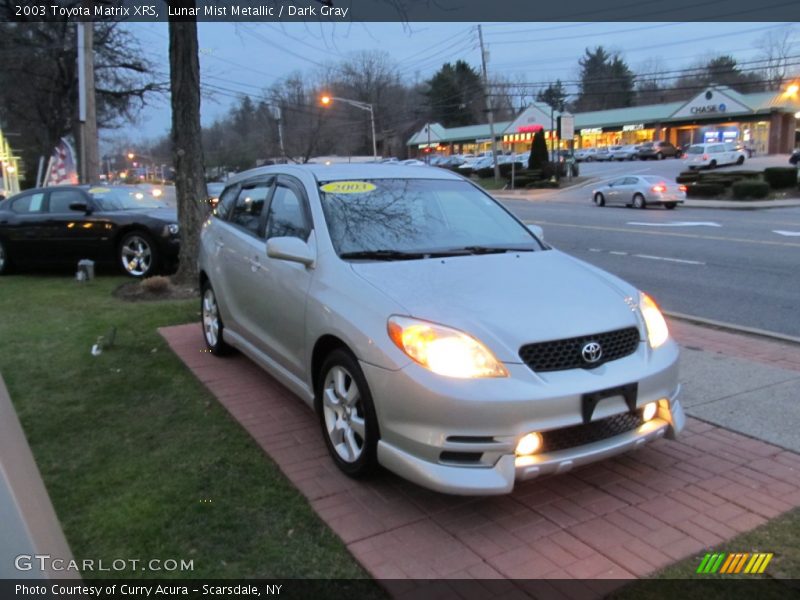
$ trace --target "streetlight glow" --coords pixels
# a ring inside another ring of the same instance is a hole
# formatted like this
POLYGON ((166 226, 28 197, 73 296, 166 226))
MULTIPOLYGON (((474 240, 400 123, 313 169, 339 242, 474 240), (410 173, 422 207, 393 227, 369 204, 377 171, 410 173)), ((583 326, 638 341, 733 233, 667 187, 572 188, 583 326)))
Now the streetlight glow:
POLYGON ((323 105, 330 105, 332 101, 331 97, 327 95, 323 95, 320 100, 323 105))
POLYGON ((786 88, 786 93, 789 95, 793 95, 797 94, 800 89, 800 85, 796 84, 791 84, 786 88))
POLYGON ((334 100, 338 101, 362 110, 369 112, 372 135, 373 157, 376 162, 377 160, 377 147, 375 129, 374 109, 372 104, 354 100, 339 97, 335 97, 327 95, 323 95, 320 99, 321 104, 328 106, 332 104, 334 100))
POLYGON ((134 160, 133 159, 135 156, 136 155, 132 152, 130 152, 127 154, 127 158, 130 160, 134 160))

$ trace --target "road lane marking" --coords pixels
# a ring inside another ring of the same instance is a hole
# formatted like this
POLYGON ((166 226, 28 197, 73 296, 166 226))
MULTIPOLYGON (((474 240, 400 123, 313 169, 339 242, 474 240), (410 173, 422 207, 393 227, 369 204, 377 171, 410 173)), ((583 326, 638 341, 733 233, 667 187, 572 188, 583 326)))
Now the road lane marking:
POLYGON ((623 251, 609 251, 609 254, 624 256, 628 255, 628 253, 623 251))
POLYGON ((698 261, 657 256, 640 254, 635 254, 634 257, 645 259, 664 261, 685 264, 700 265, 704 265, 707 263, 700 261, 698 261))
POLYGON ((761 245, 793 247, 800 248, 800 243, 765 240, 756 240, 741 238, 732 238, 720 236, 714 236, 684 233, 657 231, 638 230, 634 229, 617 227, 607 227, 543 221, 525 221, 527 222, 547 226, 554 226, 625 233, 658 236, 713 240, 761 245))
POLYGON ((700 222, 678 221, 673 222, 665 222, 661 223, 657 222, 627 222, 627 225, 658 227, 691 227, 695 226, 716 227, 721 227, 723 226, 715 222, 700 222))
POLYGON ((795 231, 777 230, 773 230, 773 233, 784 236, 796 237, 800 237, 800 231, 795 231))

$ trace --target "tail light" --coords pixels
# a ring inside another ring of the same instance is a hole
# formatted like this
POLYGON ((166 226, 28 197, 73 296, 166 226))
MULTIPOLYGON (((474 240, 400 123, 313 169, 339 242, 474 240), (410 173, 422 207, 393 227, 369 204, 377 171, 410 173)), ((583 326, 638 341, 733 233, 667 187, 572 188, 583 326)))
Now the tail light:
POLYGON ((666 186, 662 185, 663 184, 660 184, 656 185, 651 188, 653 192, 660 193, 662 193, 666 191, 666 186))
POLYGON ((682 192, 686 192, 687 190, 687 186, 685 185, 679 185, 679 190, 682 192))
POLYGON ((709 158, 709 157, 707 154, 703 154, 703 155, 702 159, 704 160, 708 160, 709 158))

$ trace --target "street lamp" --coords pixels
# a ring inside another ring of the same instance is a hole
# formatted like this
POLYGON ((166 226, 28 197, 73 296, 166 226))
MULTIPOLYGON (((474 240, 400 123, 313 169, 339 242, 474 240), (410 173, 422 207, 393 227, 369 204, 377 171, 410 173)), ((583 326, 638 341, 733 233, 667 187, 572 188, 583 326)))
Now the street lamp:
POLYGON ((320 99, 321 104, 325 106, 331 106, 335 100, 369 112, 370 116, 372 136, 373 154, 374 161, 377 161, 377 148, 375 131, 374 114, 373 105, 368 103, 327 95, 323 95, 320 99))

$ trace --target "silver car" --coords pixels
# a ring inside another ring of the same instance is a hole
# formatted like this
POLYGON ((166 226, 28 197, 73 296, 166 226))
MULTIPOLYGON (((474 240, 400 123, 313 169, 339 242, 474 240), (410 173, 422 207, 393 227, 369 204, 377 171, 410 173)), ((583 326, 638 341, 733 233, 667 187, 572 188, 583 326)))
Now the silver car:
POLYGON ((651 176, 638 176, 630 175, 611 180, 592 191, 592 199, 596 206, 603 206, 617 204, 643 209, 650 205, 659 204, 668 209, 673 209, 679 204, 683 203, 686 198, 686 186, 666 181, 663 177, 651 176))
POLYGON ((516 481, 568 470, 679 432, 686 422, 678 397, 677 347, 654 300, 623 281, 546 245, 537 226, 527 227, 476 185, 446 170, 385 165, 279 165, 247 171, 232 179, 202 231, 199 259, 203 330, 208 349, 217 356, 234 346, 269 372, 316 411, 332 460, 349 476, 365 476, 381 466, 422 486, 452 494, 500 494, 510 492, 516 481))

